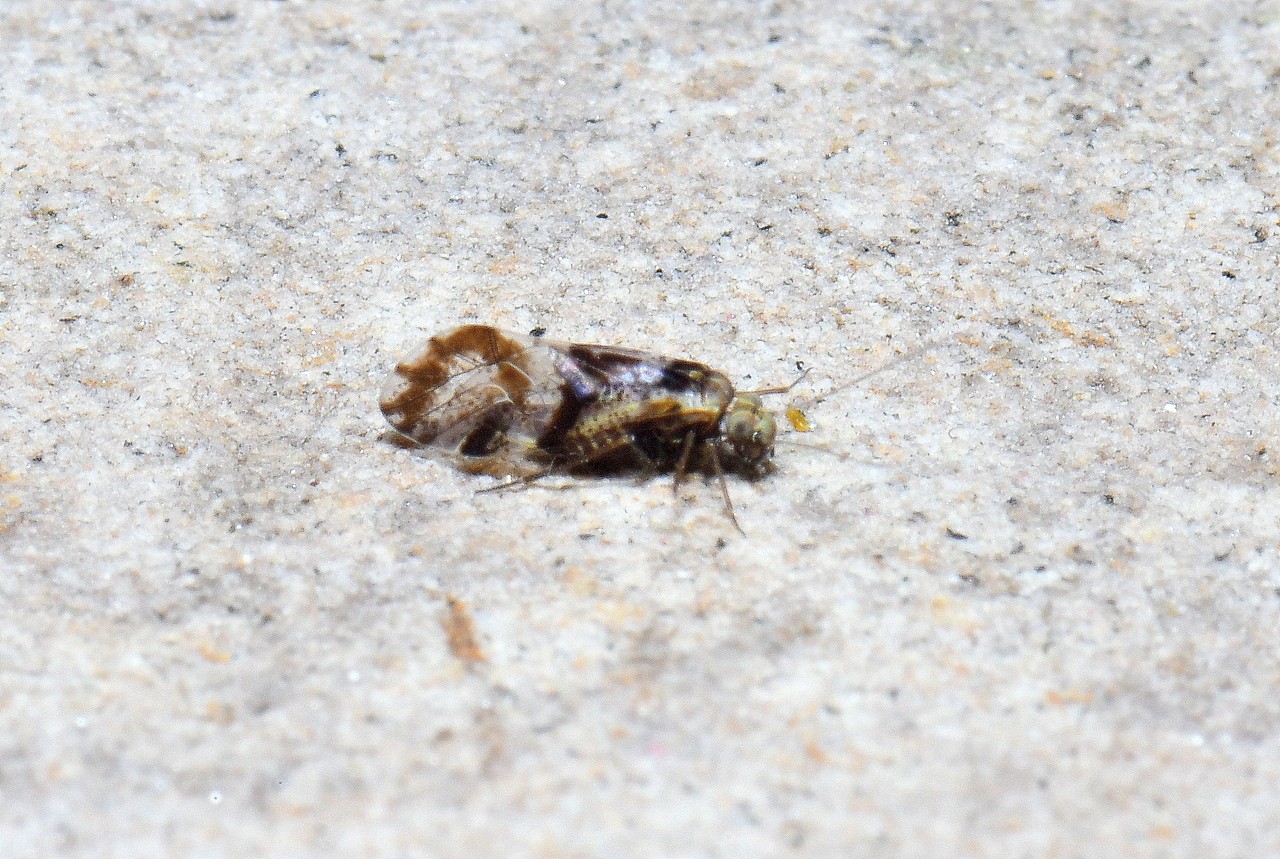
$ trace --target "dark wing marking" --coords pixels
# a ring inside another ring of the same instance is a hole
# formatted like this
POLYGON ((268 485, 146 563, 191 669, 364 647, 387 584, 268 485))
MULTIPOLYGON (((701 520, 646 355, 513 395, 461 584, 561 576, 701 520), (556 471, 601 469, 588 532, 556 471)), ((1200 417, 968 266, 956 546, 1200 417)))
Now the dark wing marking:
POLYGON ((667 358, 640 351, 606 346, 573 344, 565 347, 581 375, 592 379, 603 394, 622 399, 641 398, 656 395, 665 396, 701 392, 716 385, 712 378, 727 379, 704 365, 691 361, 667 358))
POLYGON ((566 359, 559 369, 565 380, 564 398, 538 444, 559 458, 587 463, 631 443, 652 449, 651 439, 682 437, 688 428, 697 427, 700 435, 710 435, 732 395, 732 387, 725 376, 693 362, 669 359, 639 351, 605 346, 571 344, 564 347, 566 359))

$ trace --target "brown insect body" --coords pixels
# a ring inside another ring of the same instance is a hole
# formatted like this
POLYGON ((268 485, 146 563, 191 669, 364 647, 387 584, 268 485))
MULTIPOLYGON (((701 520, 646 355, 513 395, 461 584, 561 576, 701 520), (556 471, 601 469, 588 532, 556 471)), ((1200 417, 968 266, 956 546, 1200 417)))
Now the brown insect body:
POLYGON ((769 473, 776 426, 756 395, 736 392, 726 376, 701 364, 617 347, 563 343, 515 334, 484 325, 466 325, 432 338, 422 352, 395 367, 382 391, 381 409, 396 431, 416 443, 443 452, 468 472, 529 479, 548 473, 676 472, 677 480, 688 469, 720 474, 726 469, 754 479, 769 473))

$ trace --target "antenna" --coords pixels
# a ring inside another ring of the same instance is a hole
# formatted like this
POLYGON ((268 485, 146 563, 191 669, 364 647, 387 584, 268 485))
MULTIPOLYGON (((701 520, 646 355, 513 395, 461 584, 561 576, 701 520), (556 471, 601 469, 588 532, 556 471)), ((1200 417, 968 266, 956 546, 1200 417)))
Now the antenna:
POLYGON ((876 368, 863 374, 848 382, 835 388, 813 401, 813 405, 819 404, 837 393, 857 386, 871 378, 910 360, 914 359, 943 345, 943 341, 932 341, 916 347, 895 357, 876 368))

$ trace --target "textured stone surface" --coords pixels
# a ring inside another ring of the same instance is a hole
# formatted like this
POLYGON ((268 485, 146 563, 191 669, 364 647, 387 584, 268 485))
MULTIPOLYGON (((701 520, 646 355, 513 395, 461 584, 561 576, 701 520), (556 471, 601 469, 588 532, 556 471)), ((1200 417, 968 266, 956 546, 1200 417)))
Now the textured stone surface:
POLYGON ((1277 288, 1280 3, 732 3, 84 2, 16 0, 0 8, 0 803, 5 856, 903 856, 1280 856, 1280 696, 1277 288), (375 402, 382 375, 419 338, 468 320, 706 360, 751 387, 789 381, 799 360, 815 372, 777 405, 801 407, 815 431, 778 447, 779 473, 759 485, 731 485, 745 539, 724 520, 715 486, 610 481, 476 495, 488 483, 389 444, 375 402))

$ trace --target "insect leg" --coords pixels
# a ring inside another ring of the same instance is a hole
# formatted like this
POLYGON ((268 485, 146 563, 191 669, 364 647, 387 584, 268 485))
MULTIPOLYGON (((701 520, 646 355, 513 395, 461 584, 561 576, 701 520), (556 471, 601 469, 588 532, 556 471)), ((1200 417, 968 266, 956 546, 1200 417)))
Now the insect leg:
POLYGON ((686 435, 681 448, 681 452, 675 468, 673 482, 672 486, 673 490, 673 494, 676 494, 687 472, 687 468, 691 453, 696 437, 696 433, 691 429, 686 435))
POLYGON ((714 445, 707 445, 713 469, 717 477, 725 505, 726 512, 735 528, 741 535, 746 536, 735 515, 724 472, 718 454, 714 445))
POLYGON ((785 393, 791 390, 807 377, 811 369, 806 369, 801 372, 799 376, 789 384, 784 386, 776 386, 746 391, 739 391, 738 393, 766 395, 785 393))
POLYGON ((638 473, 635 481, 636 485, 643 485, 660 473, 661 469, 657 460, 648 454, 633 438, 633 443, 627 447, 628 455, 638 464, 638 473))
POLYGON ((518 488, 526 488, 538 480, 560 470, 560 464, 554 464, 531 473, 518 475, 500 484, 475 490, 477 494, 503 491, 518 488))

